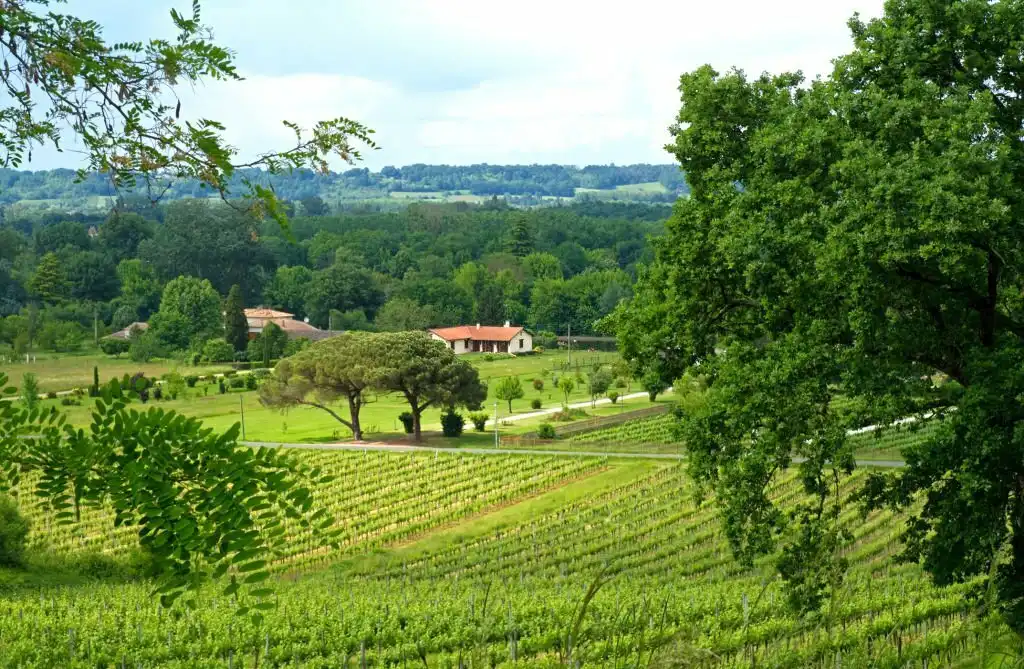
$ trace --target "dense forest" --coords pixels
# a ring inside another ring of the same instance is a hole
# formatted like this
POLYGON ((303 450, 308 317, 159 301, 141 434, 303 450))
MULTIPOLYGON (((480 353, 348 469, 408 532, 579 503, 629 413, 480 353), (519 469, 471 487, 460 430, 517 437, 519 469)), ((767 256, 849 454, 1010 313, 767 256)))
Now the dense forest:
MULTIPOLYGON (((629 198, 657 202, 671 202, 689 190, 677 165, 588 166, 581 168, 562 165, 514 165, 508 166, 481 164, 464 166, 414 164, 402 168, 388 166, 375 173, 365 168, 355 168, 339 173, 319 174, 303 169, 271 177, 259 170, 240 170, 233 175, 232 189, 238 192, 244 179, 272 186, 281 199, 297 201, 316 196, 330 202, 365 199, 399 193, 457 192, 480 196, 529 196, 571 198, 577 195, 576 189, 606 190, 636 184, 661 184, 663 190, 631 194, 629 198)), ((0 205, 28 201, 50 200, 73 202, 97 196, 113 196, 116 192, 107 178, 93 172, 80 179, 75 170, 63 169, 35 171, 0 169, 0 205)), ((154 187, 166 199, 209 196, 210 191, 197 181, 184 179, 154 187)))
POLYGON ((415 203, 398 212, 348 212, 308 216, 305 209, 328 210, 317 197, 297 208, 287 231, 271 220, 258 222, 223 201, 187 199, 151 206, 122 206, 105 217, 51 215, 31 220, 8 219, 0 228, 0 355, 22 354, 31 350, 73 351, 100 334, 146 320, 152 327, 146 338, 144 357, 181 352, 200 353, 207 339, 220 338, 222 301, 236 284, 246 305, 281 308, 324 329, 401 330, 474 322, 524 324, 539 332, 594 332, 594 323, 630 295, 638 263, 651 259, 647 236, 660 233, 671 209, 667 206, 592 201, 537 209, 516 209, 499 200, 480 205, 415 203))

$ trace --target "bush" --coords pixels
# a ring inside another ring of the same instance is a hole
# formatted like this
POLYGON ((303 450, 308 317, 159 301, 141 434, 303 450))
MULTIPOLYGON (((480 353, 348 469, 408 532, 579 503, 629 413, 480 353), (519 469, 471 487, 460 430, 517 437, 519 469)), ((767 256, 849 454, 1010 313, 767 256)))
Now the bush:
POLYGON ((7 496, 0 496, 0 565, 15 566, 22 564, 30 526, 28 520, 22 516, 18 507, 14 500, 7 496))
POLYGON ((544 383, 543 379, 536 378, 532 380, 533 387, 537 392, 543 391, 544 387, 544 383))
POLYGON ((239 377, 232 377, 229 382, 231 389, 242 389, 246 387, 246 379, 239 377))
POLYGON ((548 331, 538 331, 534 336, 533 340, 534 344, 534 350, 552 349, 557 347, 557 337, 555 333, 548 331))
POLYGON ((118 357, 120 354, 129 352, 130 344, 129 340, 105 338, 100 340, 99 347, 104 354, 118 357))
POLYGON ((228 362, 233 361, 235 353, 234 349, 227 341, 222 338, 214 338, 205 342, 202 349, 202 359, 207 362, 228 362))
POLYGON ((613 405, 616 404, 619 397, 619 393, 613 390, 609 392, 608 391, 607 396, 613 405))
POLYGON ((159 401, 163 399, 163 391, 160 386, 156 386, 153 390, 152 395, 153 399, 159 401))
POLYGON ((148 362, 161 354, 162 348, 159 341, 154 333, 147 331, 137 336, 133 337, 129 345, 129 357, 135 362, 148 362))
POLYGON ((555 439, 558 437, 554 427, 549 423, 545 422, 540 425, 537 432, 538 438, 543 439, 555 439))
POLYGON ((244 381, 244 385, 247 390, 256 390, 258 385, 258 381, 256 376, 252 373, 245 375, 244 381))
POLYGON ((45 324, 38 333, 36 340, 39 346, 45 349, 60 352, 71 352, 79 349, 85 337, 85 330, 78 322, 60 321, 52 321, 45 324))
POLYGON ((668 388, 668 384, 663 381, 655 372, 647 372, 641 379, 641 384, 643 388, 648 394, 650 402, 654 402, 659 394, 663 393, 668 388))
POLYGON ((54 400, 52 399, 57 399, 57 393, 54 391, 50 391, 46 393, 46 398, 49 399, 54 400))
POLYGON ((623 388, 627 387, 627 380, 622 377, 617 377, 614 382, 614 386, 617 388, 623 388))
POLYGON ((224 378, 220 378, 218 379, 218 383, 219 393, 224 395, 227 391, 224 378))
POLYGON ((469 414, 470 421, 472 422, 476 431, 481 432, 485 432, 486 424, 489 418, 488 414, 485 412, 475 412, 469 414))
POLYGON ((308 347, 311 343, 310 340, 302 337, 299 337, 289 340, 285 346, 283 353, 283 356, 288 357, 294 355, 308 347))
POLYGON ((184 377, 186 385, 190 388, 194 388, 199 381, 200 377, 193 375, 188 375, 184 377))
POLYGON ((538 410, 542 408, 542 402, 540 398, 535 398, 531 400, 530 406, 534 410, 538 410))
POLYGON ((412 434, 414 430, 414 417, 412 413, 407 411, 400 414, 398 418, 402 422, 404 430, 406 434, 412 434))
POLYGON ((494 361, 495 359, 495 355, 491 353, 487 353, 483 355, 483 359, 486 361, 494 361))
POLYGON ((553 420, 561 422, 568 422, 584 418, 585 418, 589 415, 584 410, 576 408, 572 409, 563 409, 551 415, 553 420))
POLYGON ((543 346, 534 346, 533 351, 534 353, 539 355, 544 353, 544 349, 545 350, 543 346))
POLYGON ((449 410, 441 415, 442 432, 445 437, 460 437, 463 431, 465 422, 463 416, 453 410, 449 410))

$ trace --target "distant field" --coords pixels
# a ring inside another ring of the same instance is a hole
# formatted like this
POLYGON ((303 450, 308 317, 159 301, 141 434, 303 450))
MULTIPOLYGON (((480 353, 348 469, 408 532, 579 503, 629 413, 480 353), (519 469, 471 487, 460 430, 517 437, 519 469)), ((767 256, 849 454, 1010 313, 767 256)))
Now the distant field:
POLYGON ((9 383, 20 385, 23 374, 30 372, 35 374, 43 392, 68 390, 76 388, 85 388, 93 383, 93 366, 99 367, 100 383, 140 371, 150 377, 158 377, 165 373, 176 370, 183 374, 203 375, 228 369, 223 365, 207 365, 196 367, 187 366, 176 360, 157 360, 147 363, 136 363, 126 357, 116 358, 99 353, 67 355, 46 353, 36 355, 36 362, 25 363, 23 358, 16 362, 0 363, 0 372, 8 375, 9 383))
POLYGON ((441 191, 424 192, 412 191, 407 192, 399 191, 393 191, 389 193, 391 198, 402 199, 443 199, 445 196, 445 192, 441 191))
POLYGON ((669 192, 660 182, 648 182, 637 184, 627 184, 618 186, 612 189, 602 189, 580 188, 575 189, 576 196, 583 195, 598 197, 606 196, 609 197, 621 197, 631 195, 645 195, 669 192))

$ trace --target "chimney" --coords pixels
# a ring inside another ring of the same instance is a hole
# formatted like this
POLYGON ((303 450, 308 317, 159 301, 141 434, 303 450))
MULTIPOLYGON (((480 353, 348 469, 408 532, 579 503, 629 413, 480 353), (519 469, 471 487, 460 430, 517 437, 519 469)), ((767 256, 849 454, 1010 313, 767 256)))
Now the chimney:
POLYGON ((507 328, 511 326, 509 319, 504 322, 504 328, 505 326, 507 328))

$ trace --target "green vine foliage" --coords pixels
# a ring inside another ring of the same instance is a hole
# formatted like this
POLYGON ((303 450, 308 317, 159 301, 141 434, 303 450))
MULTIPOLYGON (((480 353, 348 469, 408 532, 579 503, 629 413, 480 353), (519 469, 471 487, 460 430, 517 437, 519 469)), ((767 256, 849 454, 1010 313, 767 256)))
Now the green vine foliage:
MULTIPOLYGON (((90 428, 74 430, 54 408, 26 410, 17 402, 0 402, 0 487, 9 490, 18 486, 27 473, 36 473, 33 493, 50 503, 59 523, 75 523, 86 506, 110 508, 115 514, 115 525, 137 526, 139 542, 152 555, 159 574, 154 593, 167 608, 185 594, 185 606, 195 606, 190 594, 215 578, 227 581, 222 593, 238 601, 237 613, 262 621, 262 611, 272 608, 269 565, 285 545, 285 518, 317 531, 326 543, 337 548, 340 531, 325 509, 314 509, 311 488, 331 482, 319 469, 306 466, 282 450, 244 448, 237 443, 238 425, 221 435, 178 413, 155 408, 140 411, 132 407, 115 380, 103 389, 96 401, 90 428)), ((1 373, 0 385, 8 396, 14 393, 1 373)))

